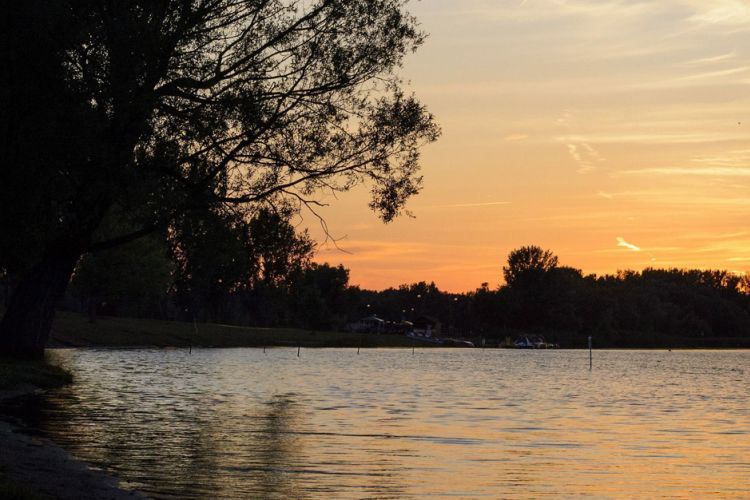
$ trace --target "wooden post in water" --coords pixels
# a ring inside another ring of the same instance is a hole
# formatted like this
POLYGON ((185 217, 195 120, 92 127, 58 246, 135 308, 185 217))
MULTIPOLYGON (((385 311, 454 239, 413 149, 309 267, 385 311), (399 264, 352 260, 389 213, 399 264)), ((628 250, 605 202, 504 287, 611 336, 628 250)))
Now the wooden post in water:
POLYGON ((300 353, 301 347, 302 336, 301 331, 298 338, 298 350, 297 357, 300 357, 300 353))
POLYGON ((589 347, 590 353, 590 371, 592 368, 592 337, 591 334, 588 338, 589 347))
POLYGON ((412 354, 414 354, 415 344, 415 339, 416 338, 412 337, 413 343, 413 349, 412 354))
MULTIPOLYGON (((197 322, 195 314, 194 315, 194 329, 196 337, 198 336, 197 322)), ((192 352, 192 338, 190 338, 189 341, 189 354, 193 353, 192 352)))

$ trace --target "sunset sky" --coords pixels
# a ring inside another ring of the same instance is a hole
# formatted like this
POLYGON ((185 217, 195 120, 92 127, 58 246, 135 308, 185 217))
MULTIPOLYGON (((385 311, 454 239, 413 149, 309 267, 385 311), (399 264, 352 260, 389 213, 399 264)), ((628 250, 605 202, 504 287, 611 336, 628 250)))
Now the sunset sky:
MULTIPOLYGON (((430 36, 417 53, 408 57, 401 73, 409 87, 434 114, 444 133, 438 142, 423 149, 424 190, 407 205, 417 218, 402 217, 386 226, 367 208, 368 190, 364 187, 329 201, 331 206, 321 211, 341 251, 330 244, 320 250, 315 260, 349 267, 352 284, 375 290, 424 280, 452 293, 471 291, 488 281, 492 288, 502 283, 502 268, 511 249, 534 244, 557 253, 562 264, 599 274, 649 267, 719 268, 742 272, 750 270, 750 6, 750 0, 425 0, 408 4, 430 36)), ((304 216, 317 240, 324 237, 313 217, 304 216)))

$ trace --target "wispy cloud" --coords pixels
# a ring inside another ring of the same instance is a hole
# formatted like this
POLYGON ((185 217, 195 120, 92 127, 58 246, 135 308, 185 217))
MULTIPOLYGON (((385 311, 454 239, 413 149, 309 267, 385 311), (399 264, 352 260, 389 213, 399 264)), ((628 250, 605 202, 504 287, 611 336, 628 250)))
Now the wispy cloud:
POLYGON ((747 26, 750 21, 750 6, 745 0, 713 0, 710 2, 704 2, 699 11, 690 20, 694 22, 713 25, 747 26))
POLYGON ((597 169, 596 163, 604 161, 599 152, 592 147, 588 142, 582 142, 578 144, 574 143, 568 143, 567 147, 570 154, 579 167, 575 172, 582 174, 593 172, 597 169))
POLYGON ((617 246, 625 247, 640 253, 641 249, 640 248, 634 245, 628 243, 622 238, 621 237, 617 237, 618 244, 617 246))
POLYGON ((652 261, 656 261, 656 258, 652 254, 648 252, 644 252, 641 248, 635 245, 631 244, 627 242, 621 237, 616 237, 618 242, 617 246, 627 248, 636 252, 643 252, 650 257, 652 261))
POLYGON ((697 80, 701 79, 705 79, 716 78, 724 76, 732 75, 745 72, 750 71, 750 66, 741 66, 743 67, 732 68, 721 70, 709 72, 700 73, 686 76, 674 80, 674 82, 697 80))
POLYGON ((620 172, 620 174, 644 174, 649 175, 676 176, 701 176, 724 177, 750 177, 750 167, 746 168, 712 167, 695 168, 676 167, 672 168, 657 168, 633 170, 628 170, 620 172))
POLYGON ((600 162, 604 161, 604 159, 597 150, 596 150, 588 143, 582 143, 581 145, 586 151, 589 157, 594 160, 600 162))
POLYGON ((528 136, 524 134, 513 134, 506 137, 505 138, 506 141, 513 141, 522 140, 528 138, 528 136))
POLYGON ((718 240, 739 240, 743 242, 750 236, 750 231, 741 231, 724 234, 712 232, 685 233, 678 236, 679 238, 693 240, 709 240, 713 241, 718 240))
POLYGON ((583 160, 581 155, 576 144, 568 144, 567 147, 570 154, 573 158, 575 162, 579 165, 578 173, 584 173, 592 171, 594 169, 590 162, 583 160))
POLYGON ((750 163, 750 150, 735 150, 731 151, 727 151, 718 155, 705 156, 693 159, 692 162, 695 163, 717 167, 728 167, 737 168, 742 170, 747 168, 750 163))
POLYGON ((403 258, 418 255, 423 259, 425 254, 429 253, 431 246, 412 242, 392 242, 361 240, 347 240, 339 243, 338 248, 330 246, 319 249, 317 256, 317 260, 325 260, 325 257, 331 255, 329 252, 334 252, 333 255, 340 259, 344 259, 350 262, 372 261, 389 262, 395 257, 403 258), (341 250, 345 251, 347 255, 342 255, 341 250))
POLYGON ((351 239, 341 244, 346 253, 330 248, 317 253, 314 260, 320 263, 342 264, 351 270, 350 283, 362 285, 370 289, 380 290, 400 284, 415 282, 436 277, 435 281, 440 287, 460 291, 471 290, 482 282, 499 283, 502 279, 502 263, 497 255, 506 253, 506 248, 499 252, 496 245, 454 245, 439 241, 390 241, 366 239, 360 240, 351 239))
MULTIPOLYGON (((625 130, 620 134, 596 134, 594 138, 597 142, 602 143, 620 144, 624 143, 635 144, 694 144, 724 141, 733 137, 724 132, 714 132, 710 133, 702 132, 673 134, 656 132, 652 133, 629 133, 625 130)), ((575 136, 569 137, 558 138, 562 141, 568 141, 583 140, 575 136)))
POLYGON ((430 209, 456 208, 471 207, 481 207, 488 206, 507 205, 511 203, 510 201, 498 201, 494 202, 476 203, 462 204, 442 205, 422 207, 416 207, 421 210, 430 209))
POLYGON ((710 56, 698 58, 683 62, 681 65, 684 66, 697 66, 708 65, 717 63, 732 59, 737 55, 737 50, 736 48, 730 52, 714 56, 710 56))
POLYGON ((579 167, 576 172, 582 174, 593 172, 597 169, 597 163, 605 161, 602 155, 592 146, 587 138, 577 133, 579 116, 579 111, 572 109, 567 109, 558 120, 558 124, 567 129, 567 135, 558 139, 566 143, 568 151, 579 167))
POLYGON ((598 194, 601 197, 608 199, 613 199, 614 197, 614 195, 608 193, 602 192, 604 191, 599 191, 598 194))

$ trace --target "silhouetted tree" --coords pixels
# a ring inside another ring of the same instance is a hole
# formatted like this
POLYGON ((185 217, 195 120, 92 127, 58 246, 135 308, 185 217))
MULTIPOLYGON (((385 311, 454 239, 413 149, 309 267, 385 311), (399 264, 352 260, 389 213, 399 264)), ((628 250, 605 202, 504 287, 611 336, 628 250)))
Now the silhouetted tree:
POLYGON ((542 249, 536 246, 525 246, 510 252, 508 259, 508 265, 503 267, 507 289, 509 290, 508 297, 511 321, 514 326, 527 329, 543 325, 549 312, 550 286, 554 277, 551 272, 558 266, 558 258, 551 251, 542 249))
POLYGON ((290 202, 314 204, 319 192, 345 191, 367 180, 372 190, 371 207, 387 222, 399 214, 407 199, 420 190, 418 148, 440 134, 430 115, 414 97, 403 94, 397 69, 405 56, 425 39, 414 18, 404 11, 405 0, 149 0, 122 2, 64 0, 57 2, 29 0, 10 4, 1 17, 0 138, 5 167, 0 170, 0 267, 21 276, 0 326, 0 352, 40 357, 59 301, 82 254, 111 248, 166 227, 193 207, 221 203, 251 206, 290 202), (100 241, 94 236, 106 214, 116 203, 133 230, 100 241))
POLYGON ((300 276, 295 280, 290 291, 292 299, 291 303, 296 319, 297 326, 309 329, 336 330, 343 326, 347 318, 345 313, 348 308, 346 290, 348 286, 349 271, 341 265, 334 267, 327 264, 319 264, 313 263, 302 271, 300 276))
POLYGON ((139 311, 144 311, 158 304, 165 298, 172 285, 174 266, 170 258, 163 238, 151 235, 118 247, 97 253, 87 255, 79 261, 71 285, 73 290, 87 298, 90 321, 95 323, 98 309, 104 303, 118 303, 127 299, 134 304, 139 311))
POLYGON ((212 321, 233 323, 239 315, 254 318, 253 323, 265 326, 275 326, 289 314, 285 311, 289 286, 310 263, 315 243, 305 231, 298 233, 290 221, 292 212, 276 212, 263 208, 249 220, 245 220, 244 215, 219 208, 181 218, 171 232, 172 253, 176 264, 175 289, 180 308, 188 310, 189 316, 212 321))
POLYGON ((254 265, 254 283, 269 287, 279 287, 304 268, 308 266, 311 260, 315 245, 307 230, 298 233, 289 221, 291 215, 268 210, 262 210, 250 220, 248 227, 248 245, 252 255, 252 261, 254 265))
POLYGON ((531 276, 540 276, 558 266, 558 257, 548 250, 544 250, 536 246, 525 246, 518 249, 512 250, 508 256, 508 265, 503 267, 504 276, 507 285, 512 287, 518 283, 522 279, 530 279, 531 276))
POLYGON ((261 326, 277 326, 290 323, 293 306, 288 302, 292 299, 290 289, 293 283, 300 278, 301 272, 310 265, 315 245, 306 230, 298 234, 289 220, 291 214, 262 209, 248 224, 247 243, 253 265, 250 286, 244 297, 245 306, 254 324, 261 326))
POLYGON ((200 210, 195 209, 176 221, 170 233, 170 242, 172 257, 175 263, 174 289, 177 303, 181 310, 187 310, 187 319, 206 319, 216 322, 227 322, 226 311, 231 305, 230 295, 249 286, 253 280, 254 266, 252 251, 248 243, 247 224, 242 218, 231 212, 215 207, 214 209, 200 210))
POLYGON ((508 321, 508 313, 507 308, 504 308, 501 300, 499 290, 489 290, 489 283, 484 282, 473 294, 472 312, 478 331, 488 332, 508 321))

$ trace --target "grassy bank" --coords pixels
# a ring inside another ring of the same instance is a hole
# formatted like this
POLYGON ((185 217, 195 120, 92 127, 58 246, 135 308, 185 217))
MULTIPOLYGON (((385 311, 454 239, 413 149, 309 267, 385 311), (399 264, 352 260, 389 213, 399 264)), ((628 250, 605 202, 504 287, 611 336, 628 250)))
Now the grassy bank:
MULTIPOLYGON (((267 329, 200 323, 101 317, 92 325, 86 315, 58 311, 51 337, 51 346, 134 347, 138 346, 155 347, 258 347, 266 346, 339 347, 412 347, 412 340, 402 335, 379 335, 338 332, 311 331, 289 328, 267 329)), ((672 348, 750 348, 750 338, 695 338, 671 336, 656 332, 621 331, 608 334, 594 334, 593 339, 595 348, 634 348, 649 349, 672 348)), ((588 348, 588 335, 581 332, 541 331, 547 341, 557 343, 563 348, 588 348)), ((495 347, 509 336, 513 342, 523 331, 509 329, 487 338, 487 347, 495 347)), ((438 347, 438 344, 416 340, 417 347, 438 347)), ((469 339, 478 347, 482 344, 480 338, 469 339)))
MULTIPOLYGON (((606 333, 596 333, 592 335, 594 349, 739 349, 745 349, 750 348, 750 338, 714 336, 702 338, 696 337, 669 335, 665 333, 650 331, 625 330, 606 333)), ((588 334, 579 332, 566 332, 542 332, 547 340, 558 343, 564 348, 584 349, 588 347, 588 334)))
MULTIPOLYGON (((13 391, 37 388, 44 389, 58 388, 72 383, 73 378, 71 373, 61 367, 53 365, 44 360, 27 361, 4 357, 0 356, 0 398, 9 397, 19 393, 13 391)), ((10 500, 43 500, 47 497, 38 492, 33 485, 14 479, 10 473, 10 464, 0 463, 0 498, 10 500)))
MULTIPOLYGON (((283 346, 322 347, 412 347, 412 340, 402 335, 377 335, 340 332, 310 331, 291 328, 255 328, 201 323, 101 317, 92 325, 86 315, 58 311, 48 346, 95 347, 241 347, 283 346)), ((594 348, 688 348, 750 348, 750 338, 691 338, 670 336, 654 332, 621 331, 606 335, 594 334, 594 348)), ((552 331, 541 331, 547 341, 557 343, 563 348, 586 348, 588 335, 580 332, 552 331)), ((487 347, 496 347, 509 336, 513 342, 523 331, 508 329, 501 332, 495 332, 486 338, 487 347)), ((416 340, 417 347, 438 347, 438 344, 416 340)), ((481 346, 481 338, 470 338, 477 347, 481 346)))
POLYGON ((12 358, 0 357, 0 390, 6 391, 20 388, 26 386, 32 386, 43 389, 49 389, 61 387, 72 382, 72 374, 61 367, 50 364, 44 360, 32 361, 20 360, 12 358))
MULTIPOLYGON (((93 325, 85 315, 58 311, 51 336, 51 345, 71 346, 132 347, 140 346, 159 347, 259 347, 265 346, 340 347, 410 347, 413 341, 405 336, 360 334, 337 332, 310 331, 290 328, 271 329, 229 326, 206 323, 179 322, 101 317, 93 325)), ((436 345, 428 342, 416 341, 423 347, 436 345)))

